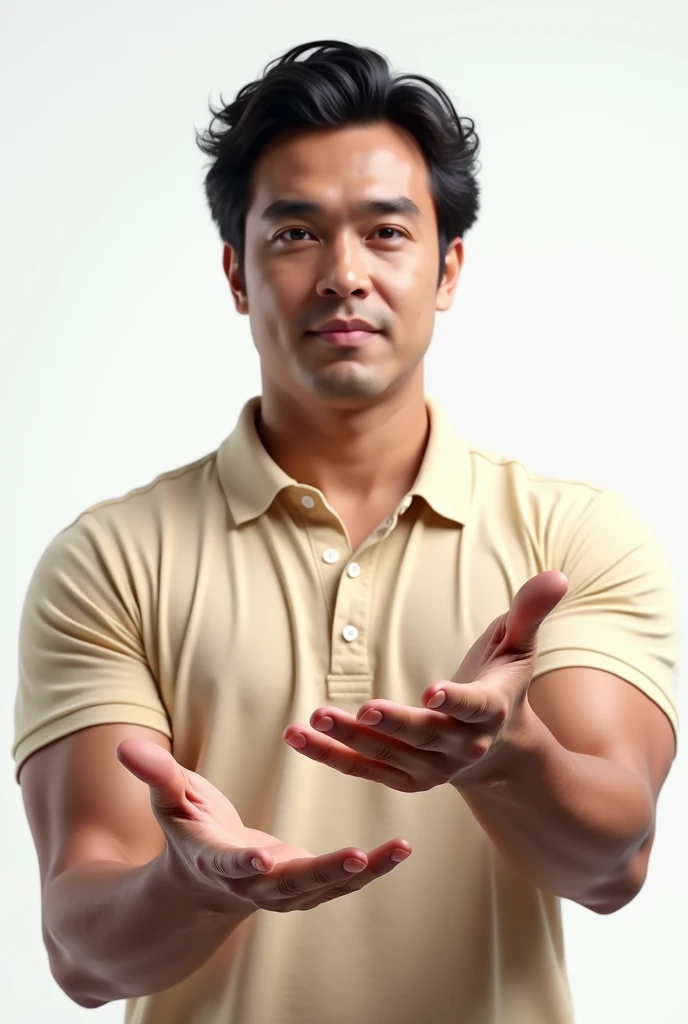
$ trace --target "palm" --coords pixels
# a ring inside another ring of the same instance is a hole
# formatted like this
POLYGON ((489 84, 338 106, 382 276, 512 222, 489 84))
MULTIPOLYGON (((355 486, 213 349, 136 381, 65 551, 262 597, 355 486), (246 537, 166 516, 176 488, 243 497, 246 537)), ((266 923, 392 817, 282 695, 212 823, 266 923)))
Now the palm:
POLYGON ((190 770, 182 768, 186 783, 188 810, 174 815, 184 832, 192 833, 196 840, 215 849, 226 849, 230 847, 262 846, 270 849, 276 863, 283 863, 312 856, 307 850, 288 844, 269 834, 244 825, 236 808, 225 795, 202 776, 190 770))
POLYGON ((245 826, 237 810, 227 797, 202 776, 178 764, 170 752, 154 743, 131 737, 121 742, 117 749, 117 757, 130 772, 150 787, 151 806, 167 841, 166 863, 178 883, 198 893, 199 881, 207 893, 207 886, 222 895, 221 907, 225 907, 228 896, 249 902, 257 909, 285 911, 310 909, 325 901, 346 895, 386 874, 411 853, 405 840, 394 839, 365 854, 355 847, 314 856, 303 848, 285 843, 270 834, 245 826), (258 876, 257 860, 267 861, 264 885, 258 876))

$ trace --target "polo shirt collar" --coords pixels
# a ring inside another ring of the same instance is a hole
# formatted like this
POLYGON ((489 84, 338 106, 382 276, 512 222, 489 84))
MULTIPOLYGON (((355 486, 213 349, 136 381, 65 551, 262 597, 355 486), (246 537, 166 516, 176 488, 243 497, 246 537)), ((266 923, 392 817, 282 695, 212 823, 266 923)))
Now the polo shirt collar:
MULTIPOLYGON (((238 526, 258 517, 267 511, 281 491, 304 485, 291 477, 276 464, 264 448, 256 427, 256 418, 260 410, 260 395, 247 400, 240 413, 235 428, 218 449, 217 460, 219 478, 234 521, 238 526)), ((420 497, 441 516, 460 525, 467 523, 471 491, 471 467, 469 446, 464 438, 456 432, 445 411, 435 399, 426 395, 425 400, 430 420, 429 438, 422 464, 415 482, 407 495, 420 497)))

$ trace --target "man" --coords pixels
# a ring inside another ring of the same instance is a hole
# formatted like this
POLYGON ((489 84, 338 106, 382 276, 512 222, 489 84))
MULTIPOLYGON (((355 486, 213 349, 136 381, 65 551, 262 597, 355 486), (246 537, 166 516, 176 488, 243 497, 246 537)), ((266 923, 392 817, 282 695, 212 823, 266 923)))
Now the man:
POLYGON ((411 77, 394 80, 379 54, 326 41, 294 48, 220 112, 200 143, 213 160, 206 182, 210 206, 224 241, 224 268, 238 313, 249 316, 262 370, 262 394, 247 401, 236 427, 217 451, 124 496, 89 509, 51 541, 30 582, 22 617, 15 759, 41 869, 45 942, 55 980, 82 1007, 128 998, 128 1024, 562 1024, 572 1019, 562 948, 560 900, 565 897, 604 915, 626 905, 643 886, 653 839, 656 802, 675 753, 675 612, 672 572, 654 535, 618 493, 544 476, 467 443, 423 389, 423 363, 436 315, 453 301, 463 261, 462 236, 477 217, 476 136, 437 85, 411 77))

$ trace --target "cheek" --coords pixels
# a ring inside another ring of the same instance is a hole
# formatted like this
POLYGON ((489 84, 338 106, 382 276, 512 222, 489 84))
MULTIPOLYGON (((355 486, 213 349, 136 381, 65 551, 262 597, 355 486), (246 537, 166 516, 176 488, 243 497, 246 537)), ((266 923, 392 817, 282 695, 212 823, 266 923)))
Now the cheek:
POLYGON ((267 309, 284 317, 289 317, 308 306, 309 295, 312 306, 313 282, 305 267, 300 270, 293 265, 287 265, 286 261, 264 269, 256 292, 261 306, 265 303, 267 309))
POLYGON ((418 309, 434 308, 439 278, 439 267, 436 260, 429 258, 428 253, 419 248, 419 252, 412 259, 400 261, 390 266, 389 273, 381 273, 378 279, 381 291, 387 292, 389 302, 399 309, 418 309))
POLYGON ((297 276, 281 268, 264 270, 254 275, 248 283, 249 312, 252 323, 258 330, 268 328, 273 336, 278 325, 288 330, 304 306, 305 298, 303 283, 297 276))
POLYGON ((437 290, 436 281, 424 272, 406 275, 401 279, 396 279, 387 294, 386 300, 393 311, 401 330, 405 333, 416 333, 419 328, 431 327, 434 322, 437 290))

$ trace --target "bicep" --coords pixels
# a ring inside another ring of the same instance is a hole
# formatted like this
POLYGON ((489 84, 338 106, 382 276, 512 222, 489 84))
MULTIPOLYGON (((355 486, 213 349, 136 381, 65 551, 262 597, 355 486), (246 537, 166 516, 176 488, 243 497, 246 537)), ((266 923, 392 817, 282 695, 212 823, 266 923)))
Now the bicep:
POLYGON ((655 801, 668 774, 675 754, 675 736, 670 721, 660 707, 634 685, 609 672, 591 668, 573 667, 558 669, 541 675, 531 683, 528 699, 537 716, 542 720, 562 746, 573 752, 602 757, 621 763, 641 776, 651 787, 655 801))
POLYGON ((115 756, 116 747, 125 738, 135 736, 157 743, 169 750, 171 741, 157 730, 126 724, 108 724, 87 728, 73 733, 37 751, 23 765, 19 778, 26 812, 38 856, 42 887, 47 880, 76 865, 97 860, 116 860, 123 863, 143 864, 157 856, 164 847, 164 838, 150 807, 149 789, 122 766, 115 756))

